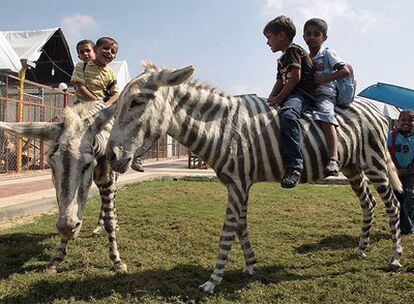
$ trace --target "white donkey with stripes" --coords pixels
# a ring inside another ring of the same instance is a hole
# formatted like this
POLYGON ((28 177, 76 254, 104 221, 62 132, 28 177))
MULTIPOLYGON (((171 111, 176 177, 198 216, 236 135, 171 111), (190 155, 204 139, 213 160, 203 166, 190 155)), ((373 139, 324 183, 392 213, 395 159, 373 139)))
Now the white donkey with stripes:
MULTIPOLYGON (((219 245, 219 252, 215 268, 208 281, 199 286, 204 292, 213 293, 214 287, 222 281, 225 264, 236 235, 240 240, 245 260, 247 274, 254 274, 255 256, 248 237, 247 220, 247 206, 249 190, 254 182, 280 180, 284 173, 279 132, 281 127, 276 110, 268 106, 263 98, 237 98, 206 85, 189 79, 195 69, 192 65, 181 69, 162 69, 151 63, 146 63, 144 72, 129 83, 120 95, 114 124, 109 140, 107 156, 116 172, 125 172, 133 155, 141 156, 161 136, 167 133, 206 161, 208 165, 214 169, 220 181, 225 184, 228 190, 228 203, 219 245)), ((396 269, 402 267, 399 261, 402 253, 399 228, 399 205, 391 188, 402 189, 386 146, 387 121, 378 111, 366 103, 356 101, 347 109, 338 109, 337 114, 340 125, 338 129, 340 144, 338 148, 343 173, 349 180, 352 188, 358 197, 363 211, 363 225, 358 248, 354 252, 359 256, 364 256, 369 241, 374 207, 376 203, 367 183, 367 178, 371 181, 385 203, 392 235, 392 252, 388 262, 391 268, 396 269)), ((327 145, 321 129, 308 115, 301 120, 303 135, 302 149, 304 157, 304 169, 301 182, 310 182, 325 178, 322 171, 328 160, 327 145)))
POLYGON ((116 270, 125 271, 127 266, 121 261, 116 240, 116 219, 114 202, 116 191, 115 184, 117 175, 110 166, 105 156, 106 145, 113 122, 112 118, 116 105, 108 107, 102 102, 95 102, 86 104, 80 104, 65 110, 63 123, 34 122, 30 123, 12 123, 0 122, 0 130, 8 131, 27 137, 36 137, 50 142, 50 148, 47 155, 47 160, 52 170, 52 178, 56 193, 59 214, 56 226, 61 235, 61 242, 56 254, 46 269, 47 272, 54 272, 58 271, 64 258, 67 254, 67 243, 78 236, 82 225, 83 217, 83 212, 92 181, 97 185, 102 201, 100 222, 103 219, 105 229, 109 237, 110 247, 109 254, 116 270))

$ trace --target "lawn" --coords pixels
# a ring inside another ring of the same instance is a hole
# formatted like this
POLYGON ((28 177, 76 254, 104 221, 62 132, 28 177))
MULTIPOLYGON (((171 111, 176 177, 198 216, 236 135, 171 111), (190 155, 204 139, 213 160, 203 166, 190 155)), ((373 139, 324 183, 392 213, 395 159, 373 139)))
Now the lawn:
POLYGON ((207 296, 198 291, 198 285, 206 281, 214 268, 226 205, 226 188, 216 181, 153 180, 122 188, 117 194, 117 204, 119 224, 118 241, 121 257, 127 263, 129 272, 123 274, 113 273, 108 255, 107 237, 93 237, 91 233, 97 219, 99 208, 98 196, 89 200, 80 238, 69 243, 68 257, 63 263, 63 272, 51 276, 41 272, 54 254, 60 239, 55 229, 56 214, 38 217, 33 222, 0 231, 0 303, 236 303, 414 303, 414 255, 413 236, 404 238, 403 270, 397 273, 389 272, 386 265, 391 246, 388 223, 383 203, 378 200, 371 242, 366 259, 354 259, 352 253, 357 245, 362 216, 358 201, 348 185, 300 185, 295 189, 285 190, 275 183, 263 183, 253 186, 250 196, 248 219, 252 244, 257 257, 256 275, 250 279, 242 275, 243 257, 239 244, 234 245, 227 264, 223 283, 216 287, 215 296, 207 296))

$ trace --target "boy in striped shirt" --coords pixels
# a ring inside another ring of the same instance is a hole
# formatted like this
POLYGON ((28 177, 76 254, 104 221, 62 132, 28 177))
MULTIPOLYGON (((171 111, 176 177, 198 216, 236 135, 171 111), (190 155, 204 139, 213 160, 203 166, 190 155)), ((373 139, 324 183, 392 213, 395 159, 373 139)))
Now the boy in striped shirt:
POLYGON ((113 38, 107 37, 103 37, 98 39, 93 49, 96 57, 83 65, 80 64, 76 65, 71 81, 77 88, 77 102, 88 102, 100 99, 109 104, 113 103, 118 98, 118 88, 116 82, 116 76, 112 69, 107 65, 115 59, 118 49, 118 44, 113 38))
MULTIPOLYGON (((116 76, 112 69, 107 65, 116 58, 118 47, 118 43, 113 38, 107 37, 103 37, 98 39, 93 49, 95 54, 95 59, 85 63, 82 70, 81 65, 76 65, 71 81, 77 88, 77 102, 88 102, 100 99, 109 104, 116 102, 119 92, 116 80, 116 76), (81 88, 86 87, 86 91, 81 88)), ((134 170, 140 172, 144 171, 142 163, 140 159, 135 156, 130 167, 134 170)))

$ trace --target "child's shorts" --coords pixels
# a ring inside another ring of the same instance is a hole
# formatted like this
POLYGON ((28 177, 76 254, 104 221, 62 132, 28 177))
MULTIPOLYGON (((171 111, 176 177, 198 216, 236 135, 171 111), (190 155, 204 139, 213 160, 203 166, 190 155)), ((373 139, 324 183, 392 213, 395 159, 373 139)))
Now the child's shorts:
POLYGON ((319 94, 316 96, 316 100, 313 104, 313 116, 314 120, 319 121, 321 121, 329 123, 335 126, 339 125, 337 120, 335 116, 334 109, 336 100, 335 96, 330 96, 323 94, 319 94))

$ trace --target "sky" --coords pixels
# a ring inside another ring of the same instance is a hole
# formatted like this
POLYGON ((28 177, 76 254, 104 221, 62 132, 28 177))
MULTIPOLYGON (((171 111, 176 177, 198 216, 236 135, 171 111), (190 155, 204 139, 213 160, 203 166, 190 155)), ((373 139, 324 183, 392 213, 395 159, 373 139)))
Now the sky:
POLYGON ((223 0, 200 1, 196 0, 135 1, 129 0, 38 1, 0 0, 3 15, 0 21, 0 30, 33 30, 61 27, 73 54, 73 58, 77 60, 75 48, 76 42, 86 38, 94 41, 101 36, 111 36, 119 43, 118 60, 126 60, 132 77, 137 76, 143 69, 141 64, 142 60, 152 60, 160 66, 181 67, 192 64, 196 67, 194 78, 211 84, 233 94, 244 94, 255 93, 260 96, 267 97, 275 81, 276 69, 276 60, 282 53, 271 53, 262 31, 267 22, 280 15, 289 16, 295 22, 297 33, 293 41, 308 50, 302 38, 304 22, 313 17, 324 18, 328 24, 328 38, 325 45, 337 52, 341 58, 353 66, 357 82, 357 92, 378 82, 383 82, 414 89, 414 63, 413 59, 414 43, 413 35, 414 27, 414 1, 410 0, 223 0))

